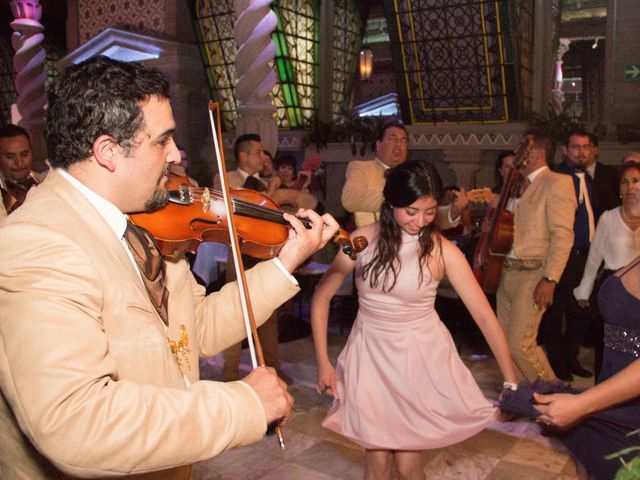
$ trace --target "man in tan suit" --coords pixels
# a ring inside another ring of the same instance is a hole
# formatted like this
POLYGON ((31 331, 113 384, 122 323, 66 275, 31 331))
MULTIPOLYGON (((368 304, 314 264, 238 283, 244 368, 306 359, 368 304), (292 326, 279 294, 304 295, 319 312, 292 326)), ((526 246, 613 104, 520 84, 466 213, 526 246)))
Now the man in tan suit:
POLYGON ((497 316, 506 334, 514 360, 522 376, 531 383, 538 377, 544 380, 555 380, 555 375, 543 350, 537 345, 536 338, 543 313, 552 302, 555 287, 563 272, 573 244, 573 227, 577 203, 571 178, 551 171, 548 167, 548 159, 553 157, 554 145, 549 137, 540 133, 533 133, 533 149, 522 172, 525 178, 526 188, 520 198, 515 201, 514 218, 514 236, 512 249, 507 255, 497 293, 497 316))
MULTIPOLYGON (((378 221, 383 198, 383 192, 386 171, 407 161, 409 135, 403 124, 395 122, 385 124, 379 133, 376 145, 376 156, 374 160, 361 161, 357 160, 349 163, 346 172, 346 181, 342 191, 341 199, 343 207, 349 212, 353 213, 356 226, 361 227, 378 221)), ((462 190, 454 193, 454 198, 451 205, 438 207, 436 222, 440 230, 444 230, 458 226, 460 216, 467 204, 466 193, 462 190)))
MULTIPOLYGON (((234 145, 234 154, 237 164, 237 170, 227 171, 227 179, 229 188, 244 188, 257 191, 269 196, 273 194, 280 184, 280 180, 276 175, 264 181, 259 175, 268 159, 261 142, 261 137, 256 134, 243 134, 236 139, 234 145)), ((281 370, 278 347, 278 328, 277 315, 275 311, 258 330, 266 365, 274 368, 280 378, 289 384, 293 383, 292 379, 281 370)), ((241 342, 237 342, 224 351, 224 358, 223 377, 224 381, 234 381, 238 379, 240 374, 239 367, 242 348, 241 342)), ((236 280, 235 268, 231 254, 231 249, 228 249, 228 258, 225 270, 227 283, 236 280)), ((247 267, 255 266, 259 261, 247 256, 243 256, 243 264, 247 267)), ((221 189, 220 175, 216 174, 214 178, 214 189, 221 189)))
MULTIPOLYGON (((271 177, 266 181, 260 178, 260 174, 267 160, 267 157, 262 145, 260 136, 256 134, 243 134, 237 138, 234 144, 234 155, 237 165, 236 170, 228 171, 227 178, 230 188, 246 188, 261 192, 270 197, 279 186, 279 178, 275 177, 271 177)), ((214 176, 214 188, 218 190, 221 186, 219 173, 214 176)))
MULTIPOLYGON (((180 161, 173 137, 176 127, 168 97, 169 86, 159 71, 136 64, 118 62, 101 57, 68 68, 49 91, 48 126, 48 149, 53 169, 45 182, 32 192, 22 207, 8 217, 0 228, 0 442, 0 470, 3 478, 45 479, 50 478, 123 476, 140 474, 140 478, 189 478, 192 463, 212 457, 227 449, 260 440, 270 422, 288 418, 293 401, 272 369, 259 367, 241 381, 229 383, 199 381, 198 356, 214 354, 245 336, 236 284, 226 285, 220 292, 205 297, 203 288, 196 283, 183 256, 166 261, 163 271, 169 298, 164 311, 152 301, 133 256, 137 249, 129 247, 127 213, 162 207, 167 201, 166 182, 169 165, 180 161)), ((296 233, 283 247, 277 259, 262 263, 247 274, 258 324, 298 291, 289 274, 337 230, 335 220, 305 211, 313 226, 307 231, 298 220, 287 215, 296 233)))
POLYGON ((0 127, 0 190, 2 194, 2 207, 0 211, 0 219, 16 209, 23 203, 29 190, 43 181, 47 173, 41 174, 32 170, 32 151, 28 132, 20 126, 10 124, 0 127))

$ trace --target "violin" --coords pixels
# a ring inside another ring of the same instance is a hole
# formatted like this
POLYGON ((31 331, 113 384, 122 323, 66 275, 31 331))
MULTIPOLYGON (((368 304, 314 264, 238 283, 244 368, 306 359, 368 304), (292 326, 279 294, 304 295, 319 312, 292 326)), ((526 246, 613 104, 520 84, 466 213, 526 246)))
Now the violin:
MULTIPOLYGON (((230 243, 223 196, 222 192, 209 188, 191 186, 187 176, 183 176, 170 172, 167 185, 169 202, 164 208, 153 212, 131 214, 129 218, 135 224, 146 229, 155 239, 162 254, 166 256, 174 256, 187 251, 194 251, 201 242, 230 243)), ((289 224, 284 218, 284 212, 268 197, 256 191, 245 189, 230 189, 232 204, 242 253, 258 259, 268 259, 276 256, 289 237, 289 224)), ((345 230, 339 230, 333 240, 352 259, 368 245, 365 237, 356 237, 352 242, 345 230)), ((299 218, 305 227, 311 228, 311 224, 307 219, 299 218)))

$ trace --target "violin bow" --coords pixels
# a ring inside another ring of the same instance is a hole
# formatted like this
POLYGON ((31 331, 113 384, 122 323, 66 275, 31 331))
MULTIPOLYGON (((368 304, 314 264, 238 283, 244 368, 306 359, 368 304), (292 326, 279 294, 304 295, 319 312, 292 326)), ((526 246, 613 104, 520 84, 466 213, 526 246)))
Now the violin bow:
MULTIPOLYGON (((214 102, 209 102, 209 115, 216 159, 221 183, 221 187, 227 220, 231 248, 234 261, 243 314, 253 369, 265 365, 263 353, 257 330, 255 318, 251 304, 250 295, 247 284, 244 266, 241 255, 231 197, 229 191, 226 168, 223 151, 220 146, 222 139, 220 123, 220 113, 218 104, 214 102)), ((284 441, 280 426, 276 425, 275 429, 281 449, 284 449, 284 441)))

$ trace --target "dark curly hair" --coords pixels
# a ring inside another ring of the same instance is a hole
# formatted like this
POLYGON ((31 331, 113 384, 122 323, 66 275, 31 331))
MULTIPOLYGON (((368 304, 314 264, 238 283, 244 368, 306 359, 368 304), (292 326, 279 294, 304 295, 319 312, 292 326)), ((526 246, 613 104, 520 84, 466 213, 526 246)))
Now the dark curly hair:
POLYGON ((126 156, 135 146, 134 138, 144 127, 144 119, 141 106, 150 96, 169 99, 169 85, 162 73, 157 69, 136 63, 126 63, 99 56, 68 67, 56 80, 48 92, 49 102, 47 113, 47 144, 50 163, 55 167, 66 168, 75 163, 87 160, 92 154, 93 143, 100 135, 110 135, 123 149, 126 156))
POLYGON ((297 176, 297 161, 295 157, 290 154, 284 153, 282 154, 278 154, 275 159, 273 163, 274 163, 274 169, 278 169, 282 165, 288 165, 292 167, 294 180, 297 176))
MULTIPOLYGON (((379 237, 372 260, 363 267, 362 275, 365 280, 368 276, 371 288, 376 288, 379 284, 385 292, 394 289, 401 266, 398 254, 402 241, 402 230, 395 220, 393 214, 393 208, 407 207, 423 196, 430 196, 439 202, 443 194, 442 181, 435 168, 431 163, 423 160, 414 160, 402 164, 392 169, 387 178, 383 193, 384 199, 381 207, 380 218, 380 230, 379 237)), ((419 242, 421 250, 418 260, 421 264, 419 283, 423 281, 423 269, 427 264, 427 259, 431 254, 435 245, 432 235, 437 229, 435 220, 423 228, 419 235, 419 242)))

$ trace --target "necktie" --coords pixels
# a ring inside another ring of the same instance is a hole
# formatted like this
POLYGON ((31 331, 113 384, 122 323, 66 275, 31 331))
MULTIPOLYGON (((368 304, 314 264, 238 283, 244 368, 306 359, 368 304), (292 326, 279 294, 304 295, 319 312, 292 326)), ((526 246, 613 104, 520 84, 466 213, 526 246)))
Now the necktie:
POLYGON ((5 178, 6 186, 6 190, 2 189, 3 201, 8 214, 12 212, 24 203, 28 192, 30 188, 36 185, 36 183, 32 178, 28 177, 20 181, 16 181, 10 178, 5 178))
POLYGON ((584 172, 575 172, 579 179, 579 191, 578 200, 579 204, 585 203, 586 208, 588 217, 589 227, 589 241, 591 241, 595 232, 595 220, 591 203, 590 198, 589 192, 587 188, 586 180, 584 172))
POLYGON ((522 197, 522 196, 530 185, 531 181, 526 177, 520 177, 514 184, 512 188, 512 192, 516 191, 515 192, 515 197, 518 198, 522 197))
POLYGON ((262 192, 266 190, 266 187, 264 183, 260 180, 253 176, 248 176, 243 186, 244 188, 253 190, 258 192, 262 192))
POLYGON ((136 263, 141 273, 142 279, 154 306, 165 324, 168 325, 168 290, 166 289, 165 272, 165 264, 160 252, 151 236, 142 228, 134 225, 128 221, 124 236, 130 248, 136 263))

